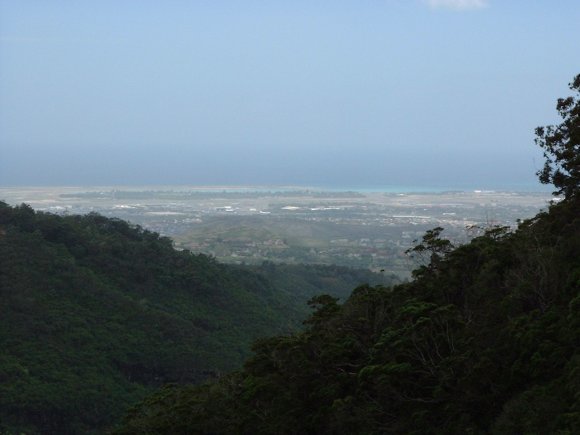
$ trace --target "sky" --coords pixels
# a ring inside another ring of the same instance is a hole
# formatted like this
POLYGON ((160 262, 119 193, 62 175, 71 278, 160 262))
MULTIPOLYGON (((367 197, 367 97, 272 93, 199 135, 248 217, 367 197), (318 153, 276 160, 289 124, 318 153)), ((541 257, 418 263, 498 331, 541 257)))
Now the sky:
POLYGON ((571 95, 567 85, 580 70, 580 2, 576 0, 182 0, 68 1, 0 0, 0 186, 65 185, 287 185, 337 187, 413 186, 466 188, 539 187, 534 173, 543 165, 542 153, 534 143, 534 127, 560 122, 555 107, 557 98, 571 95))

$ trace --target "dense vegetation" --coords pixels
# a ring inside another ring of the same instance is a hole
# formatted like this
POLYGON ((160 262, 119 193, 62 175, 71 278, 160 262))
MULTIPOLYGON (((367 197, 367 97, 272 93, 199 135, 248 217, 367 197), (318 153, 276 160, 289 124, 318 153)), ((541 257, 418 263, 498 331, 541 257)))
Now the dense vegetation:
POLYGON ((249 434, 316 433, 580 433, 580 200, 567 201, 522 224, 513 235, 498 228, 449 253, 441 252, 438 236, 422 244, 432 257, 430 264, 417 270, 417 280, 391 288, 365 286, 357 288, 342 306, 329 296, 313 299, 316 310, 301 333, 258 341, 243 370, 221 378, 219 382, 198 387, 164 388, 133 411, 121 433, 245 433, 249 434))
MULTIPOLYGON (((254 353, 242 370, 223 377, 216 382, 194 387, 165 387, 132 410, 118 434, 158 433, 323 434, 422 434, 426 433, 509 434, 580 434, 580 97, 571 97, 557 102, 563 124, 537 129, 538 143, 544 150, 548 161, 539 175, 542 182, 553 183, 564 200, 522 224, 514 233, 498 226, 455 250, 441 235, 441 227, 428 231, 420 244, 409 253, 427 260, 414 271, 415 281, 391 287, 362 285, 341 305, 333 296, 318 296, 310 302, 316 310, 306 322, 306 329, 292 335, 260 340, 254 346, 254 353)), ((580 75, 570 87, 580 93, 580 75)))
POLYGON ((165 383, 194 383, 240 367, 255 339, 296 329, 307 315, 306 301, 315 294, 331 291, 337 296, 346 296, 354 286, 382 278, 368 272, 336 267, 286 266, 264 265, 253 269, 221 265, 209 257, 175 250, 170 240, 123 221, 92 214, 85 216, 60 216, 36 212, 26 205, 11 207, 0 201, 0 428, 14 433, 83 433, 101 430, 123 414, 126 408, 165 383))

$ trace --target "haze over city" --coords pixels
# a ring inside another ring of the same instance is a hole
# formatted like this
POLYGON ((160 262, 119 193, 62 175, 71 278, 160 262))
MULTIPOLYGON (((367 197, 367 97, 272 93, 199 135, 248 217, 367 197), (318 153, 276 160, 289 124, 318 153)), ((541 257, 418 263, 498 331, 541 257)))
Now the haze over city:
POLYGON ((534 127, 556 121, 555 99, 567 93, 566 84, 579 69, 580 9, 576 1, 536 2, 487 0, 275 1, 155 2, 151 1, 51 2, 1 0, 0 9, 0 185, 113 185, 158 184, 215 185, 279 184, 358 187, 404 185, 465 188, 541 188, 534 175, 544 161, 533 140, 534 127))

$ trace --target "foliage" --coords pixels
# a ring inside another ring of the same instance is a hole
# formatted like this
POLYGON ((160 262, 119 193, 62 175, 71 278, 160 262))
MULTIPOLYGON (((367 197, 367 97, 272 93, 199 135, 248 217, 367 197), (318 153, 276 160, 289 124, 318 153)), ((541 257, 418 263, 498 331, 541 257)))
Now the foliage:
POLYGON ((10 207, 0 201, 0 400, 0 427, 15 433, 84 433, 101 430, 116 420, 131 405, 165 383, 196 383, 240 367, 247 356, 253 341, 261 337, 296 330, 307 315, 306 301, 315 294, 337 287, 341 296, 346 294, 346 288, 372 277, 366 272, 343 268, 292 267, 278 266, 273 270, 267 265, 254 269, 221 265, 211 258, 173 249, 171 240, 123 221, 94 214, 83 216, 60 216, 36 212, 26 205, 10 207))
POLYGON ((536 132, 536 144, 543 148, 546 161, 543 169, 538 174, 541 182, 545 184, 553 184, 558 190, 554 193, 562 194, 567 197, 578 195, 580 184, 580 74, 573 79, 569 86, 571 90, 576 92, 574 96, 559 99, 557 103, 557 110, 562 119, 562 124, 555 126, 537 127, 536 132))
MULTIPOLYGON (((453 244, 448 240, 441 237, 441 233, 444 229, 441 227, 436 227, 436 228, 426 231, 421 243, 405 251, 407 255, 418 260, 419 264, 418 268, 413 271, 413 276, 418 277, 426 273, 434 271, 442 259, 453 250, 453 244)), ((414 241, 416 244, 417 240, 414 241)))
POLYGON ((361 286, 341 305, 332 296, 320 296, 311 301, 314 311, 302 332, 258 341, 244 369, 202 386, 161 390, 133 410, 117 434, 161 433, 320 434, 456 433, 495 434, 532 433, 577 433, 580 428, 580 244, 580 200, 569 200, 553 206, 549 211, 521 224, 514 233, 496 227, 464 246, 449 251, 436 230, 428 236, 424 247, 433 246, 438 254, 415 281, 390 288, 382 286, 361 286))

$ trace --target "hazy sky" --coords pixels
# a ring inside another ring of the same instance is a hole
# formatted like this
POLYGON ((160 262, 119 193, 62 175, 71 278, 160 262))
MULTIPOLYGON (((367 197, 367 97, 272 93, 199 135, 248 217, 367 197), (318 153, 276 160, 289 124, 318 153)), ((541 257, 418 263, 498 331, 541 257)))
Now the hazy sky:
POLYGON ((555 99, 571 94, 566 84, 580 71, 580 0, 240 0, 90 1, 0 0, 0 185, 175 184, 288 184, 330 186, 369 186, 392 185, 491 187, 533 183, 543 160, 532 140, 535 126, 558 122, 555 99))

